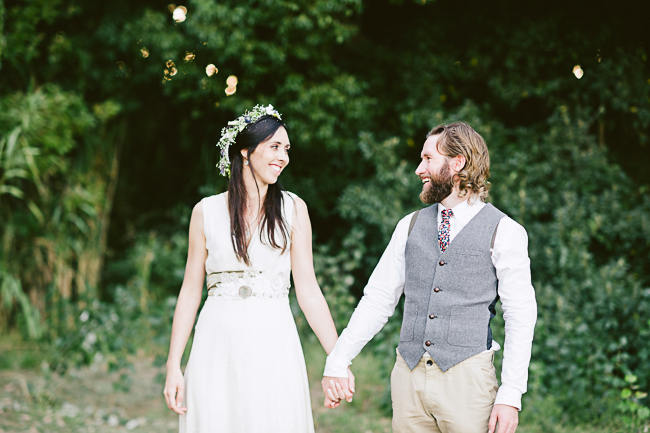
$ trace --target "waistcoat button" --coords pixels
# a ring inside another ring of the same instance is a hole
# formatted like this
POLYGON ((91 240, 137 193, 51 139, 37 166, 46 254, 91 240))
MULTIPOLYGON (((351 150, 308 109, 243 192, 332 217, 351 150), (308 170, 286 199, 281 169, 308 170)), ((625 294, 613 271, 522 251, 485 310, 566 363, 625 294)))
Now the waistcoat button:
POLYGON ((429 319, 433 319, 437 317, 435 314, 431 314, 427 317, 429 317, 429 319))
POLYGON ((427 359, 426 364, 429 366, 433 365, 433 361, 432 360, 428 360, 427 359))
POLYGON ((447 263, 443 260, 440 260, 439 263, 440 266, 443 266, 447 263))
POLYGON ((436 287, 432 290, 437 293, 440 292, 440 288, 436 287))
POLYGON ((433 343, 429 340, 428 339, 425 343, 425 346, 431 346, 432 344, 433 343))

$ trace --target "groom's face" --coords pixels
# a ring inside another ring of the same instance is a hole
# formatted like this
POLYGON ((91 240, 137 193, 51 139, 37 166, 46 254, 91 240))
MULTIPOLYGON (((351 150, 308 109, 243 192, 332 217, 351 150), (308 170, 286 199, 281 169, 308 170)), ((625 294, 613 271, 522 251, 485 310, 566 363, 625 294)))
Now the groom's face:
POLYGON ((436 145, 439 135, 435 135, 427 138, 423 146, 421 154, 421 161, 415 172, 417 176, 421 179, 423 184, 420 196, 421 201, 426 204, 438 203, 450 195, 453 189, 453 174, 449 166, 449 158, 439 153, 436 145))

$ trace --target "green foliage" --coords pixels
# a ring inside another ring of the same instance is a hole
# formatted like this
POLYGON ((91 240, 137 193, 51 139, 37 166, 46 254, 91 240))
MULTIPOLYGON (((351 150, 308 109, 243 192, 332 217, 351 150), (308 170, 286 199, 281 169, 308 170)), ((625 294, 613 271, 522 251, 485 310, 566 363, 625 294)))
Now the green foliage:
MULTIPOLYGON (((62 265, 82 249, 83 239, 89 234, 91 219, 97 217, 89 191, 69 180, 75 176, 74 165, 69 156, 77 145, 76 137, 96 123, 78 96, 64 92, 55 86, 47 86, 29 94, 15 93, 0 100, 0 129, 8 132, 0 138, 0 217, 5 224, 0 255, 3 265, 2 276, 4 291, 4 316, 10 315, 15 300, 24 319, 28 325, 28 334, 33 337, 40 335, 39 326, 33 323, 35 313, 25 297, 17 294, 19 287, 31 287, 30 299, 38 308, 44 304, 36 300, 46 295, 47 284, 58 277, 64 278, 59 283, 71 281, 74 275, 63 276, 62 265), (12 296, 8 291, 10 287, 14 288, 12 296)), ((60 292, 68 291, 66 287, 59 287, 60 292)))
POLYGON ((96 299, 88 303, 87 308, 76 312, 75 325, 70 327, 69 331, 65 333, 53 333, 53 348, 57 351, 57 356, 52 358, 50 366, 53 370, 62 372, 73 366, 77 367, 89 364, 95 361, 106 361, 111 370, 118 370, 128 366, 127 355, 134 352, 143 334, 137 331, 141 321, 137 316, 139 312, 137 299, 124 288, 117 286, 115 295, 119 302, 107 304, 96 299), (128 328, 124 328, 125 323, 129 324, 128 328))
MULTIPOLYGON (((520 151, 510 148, 504 165, 495 163, 494 201, 526 226, 529 236, 531 261, 539 308, 539 315, 533 358, 543 362, 544 368, 540 392, 554 392, 560 404, 566 405, 577 414, 601 413, 617 399, 625 384, 624 377, 631 372, 638 374, 640 389, 650 389, 650 379, 642 366, 650 348, 646 336, 649 332, 647 318, 650 313, 650 291, 642 262, 637 254, 647 257, 648 215, 650 202, 617 166, 608 161, 606 149, 598 144, 589 130, 589 121, 579 114, 570 115, 565 108, 549 119, 544 134, 533 135, 530 130, 517 132, 520 151), (582 399, 582 395, 599 395, 600 399, 582 399)), ((501 144, 496 141, 497 153, 501 144)))
MULTIPOLYGON (((24 325, 25 334, 30 338, 37 338, 41 336, 42 330, 39 311, 32 305, 22 287, 21 281, 5 270, 0 268, 0 297, 3 303, 0 313, 10 311, 13 306, 18 304, 21 314, 21 321, 24 325)), ((5 323, 9 321, 5 318, 3 318, 5 323)))
POLYGON ((650 417, 650 408, 642 403, 648 396, 647 391, 642 391, 637 383, 637 377, 633 374, 626 374, 625 379, 627 387, 622 390, 620 396, 621 399, 616 407, 623 415, 623 420, 626 426, 639 428, 647 424, 650 417))
POLYGON ((328 245, 317 246, 314 256, 314 267, 335 323, 338 327, 340 333, 351 316, 355 303, 355 299, 350 290, 355 284, 354 272, 360 266, 365 251, 362 245, 362 232, 354 229, 343 241, 342 248, 334 253, 328 245))
MULTIPOLYGON (((360 133, 358 144, 363 162, 373 168, 367 177, 371 180, 365 179, 348 185, 344 190, 339 200, 338 207, 340 214, 345 218, 355 221, 356 225, 361 226, 360 222, 364 221, 366 229, 378 231, 380 239, 387 240, 392 233, 397 221, 404 216, 405 211, 414 210, 419 207, 417 199, 421 187, 418 179, 414 174, 413 162, 400 158, 400 147, 404 144, 396 137, 392 137, 383 141, 379 141, 370 133, 360 133)), ((417 154, 414 148, 413 154, 417 154)))

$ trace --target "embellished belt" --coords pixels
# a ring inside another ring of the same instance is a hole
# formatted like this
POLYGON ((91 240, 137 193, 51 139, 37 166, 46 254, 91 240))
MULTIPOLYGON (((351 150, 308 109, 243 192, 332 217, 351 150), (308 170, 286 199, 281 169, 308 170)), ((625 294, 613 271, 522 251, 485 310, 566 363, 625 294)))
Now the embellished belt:
POLYGON ((290 286, 285 275, 280 274, 270 275, 262 271, 254 270, 243 270, 241 271, 225 271, 208 274, 207 278, 208 282, 208 296, 245 299, 250 297, 267 298, 283 298, 288 296, 290 286))

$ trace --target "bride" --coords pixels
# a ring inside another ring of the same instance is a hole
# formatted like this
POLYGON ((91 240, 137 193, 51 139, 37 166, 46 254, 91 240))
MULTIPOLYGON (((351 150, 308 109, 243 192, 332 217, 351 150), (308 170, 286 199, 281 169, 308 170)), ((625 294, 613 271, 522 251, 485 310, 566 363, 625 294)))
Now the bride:
MULTIPOLYGON (((314 431, 305 363, 288 296, 292 272, 298 304, 328 355, 336 343, 337 334, 328 306, 315 278, 312 258, 311 227, 306 204, 293 193, 284 191, 276 181, 289 162, 290 141, 280 114, 270 105, 255 107, 224 127, 218 146, 222 154, 218 166, 222 175, 229 175, 228 191, 202 199, 193 209, 190 222, 187 264, 173 319, 164 395, 169 408, 179 414, 179 431, 191 433, 225 432, 240 433, 274 432, 303 433, 314 431), (206 274, 208 294, 195 327, 194 338, 184 377, 181 369, 181 358, 199 306, 206 274)), ((349 372, 349 387, 343 390, 337 383, 327 390, 326 406, 335 407, 343 397, 351 401, 354 377, 349 372)))

